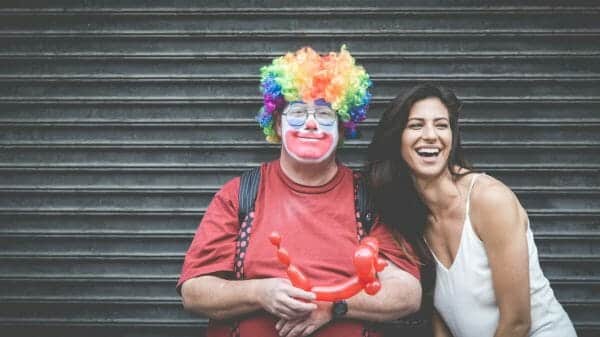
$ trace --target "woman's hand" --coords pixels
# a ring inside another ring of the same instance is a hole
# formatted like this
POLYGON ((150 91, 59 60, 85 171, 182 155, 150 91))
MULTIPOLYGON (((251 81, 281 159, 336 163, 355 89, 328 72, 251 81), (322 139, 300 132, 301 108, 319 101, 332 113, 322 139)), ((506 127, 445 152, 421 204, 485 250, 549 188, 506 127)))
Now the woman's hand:
POLYGON ((305 291, 295 287, 291 284, 289 280, 280 278, 270 278, 266 279, 258 280, 256 291, 257 300, 263 308, 270 313, 280 318, 288 320, 293 320, 305 317, 318 307, 315 303, 306 303, 315 300, 316 297, 314 293, 305 291))
POLYGON ((332 316, 331 310, 332 306, 332 302, 318 302, 317 309, 312 311, 308 316, 293 320, 288 320, 282 319, 278 321, 275 327, 280 337, 294 337, 307 336, 313 333, 331 320, 332 316))

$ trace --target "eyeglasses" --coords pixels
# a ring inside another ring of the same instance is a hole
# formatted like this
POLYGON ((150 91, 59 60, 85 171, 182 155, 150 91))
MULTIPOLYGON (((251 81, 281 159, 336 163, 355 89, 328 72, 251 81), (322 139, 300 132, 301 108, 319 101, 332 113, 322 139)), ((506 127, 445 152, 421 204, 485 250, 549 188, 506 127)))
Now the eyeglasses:
POLYGON ((302 126, 306 121, 309 115, 312 114, 317 122, 322 126, 332 126, 336 122, 337 118, 336 112, 326 107, 316 107, 313 112, 309 112, 308 106, 300 105, 292 105, 281 114, 287 116, 287 121, 290 125, 295 126, 302 126))

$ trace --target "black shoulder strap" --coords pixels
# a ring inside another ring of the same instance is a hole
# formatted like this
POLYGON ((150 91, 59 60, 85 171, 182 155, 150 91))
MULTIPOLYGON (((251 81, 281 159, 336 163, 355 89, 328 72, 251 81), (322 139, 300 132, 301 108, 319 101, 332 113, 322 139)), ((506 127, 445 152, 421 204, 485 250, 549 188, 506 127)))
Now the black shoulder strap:
POLYGON ((357 171, 354 175, 354 179, 356 188, 356 192, 355 201, 357 210, 360 216, 360 220, 363 226, 364 231, 367 236, 371 229, 373 222, 373 216, 371 200, 370 199, 367 185, 366 180, 362 174, 357 171))
POLYGON ((239 223, 241 223, 245 218, 247 214, 254 210, 254 205, 256 198, 260 181, 260 167, 256 167, 245 172, 241 175, 239 193, 238 202, 239 200, 239 208, 238 213, 239 223))

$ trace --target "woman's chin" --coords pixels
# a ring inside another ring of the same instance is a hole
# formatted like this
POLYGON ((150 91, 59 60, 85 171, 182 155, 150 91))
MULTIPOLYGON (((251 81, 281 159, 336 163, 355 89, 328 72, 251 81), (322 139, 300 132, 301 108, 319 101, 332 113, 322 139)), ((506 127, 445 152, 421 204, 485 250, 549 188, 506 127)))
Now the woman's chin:
POLYGON ((446 169, 446 166, 440 165, 435 165, 437 166, 420 167, 416 168, 412 168, 412 172, 415 177, 422 179, 428 179, 426 180, 432 179, 438 177, 444 173, 446 169))

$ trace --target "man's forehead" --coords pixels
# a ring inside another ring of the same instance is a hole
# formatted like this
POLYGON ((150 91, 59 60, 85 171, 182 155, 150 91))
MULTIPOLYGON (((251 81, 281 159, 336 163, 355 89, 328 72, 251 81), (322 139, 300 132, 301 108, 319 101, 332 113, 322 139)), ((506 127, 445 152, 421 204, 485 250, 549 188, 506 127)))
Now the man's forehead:
POLYGON ((307 102, 299 100, 290 102, 289 104, 292 105, 307 105, 307 106, 311 105, 311 103, 315 105, 316 106, 323 106, 331 108, 331 104, 326 101, 323 99, 318 99, 311 102, 307 102))

